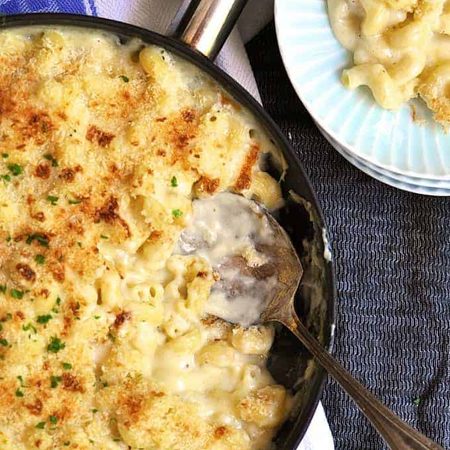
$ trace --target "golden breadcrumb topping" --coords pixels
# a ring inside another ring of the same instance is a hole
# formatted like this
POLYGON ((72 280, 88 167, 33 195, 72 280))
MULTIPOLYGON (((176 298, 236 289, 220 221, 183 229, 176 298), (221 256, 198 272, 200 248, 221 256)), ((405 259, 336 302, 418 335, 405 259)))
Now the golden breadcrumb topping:
POLYGON ((258 449, 269 448, 272 437, 290 409, 290 397, 282 386, 277 386, 264 365, 274 336, 270 327, 238 328, 204 313, 215 277, 210 263, 199 257, 174 254, 174 246, 190 215, 192 199, 226 190, 256 197, 272 209, 282 201, 278 184, 261 169, 262 155, 274 149, 251 115, 199 70, 158 47, 146 46, 136 40, 123 45, 111 34, 79 29, 27 28, 0 32, 0 341, 0 449, 258 449))

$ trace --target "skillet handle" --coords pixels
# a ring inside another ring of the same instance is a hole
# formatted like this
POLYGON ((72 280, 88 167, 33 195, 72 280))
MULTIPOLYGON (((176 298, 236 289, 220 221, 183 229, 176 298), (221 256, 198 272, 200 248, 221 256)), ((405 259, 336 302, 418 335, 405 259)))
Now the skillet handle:
POLYGON ((248 0, 184 0, 170 26, 169 30, 169 34, 187 44, 191 47, 197 50, 209 58, 214 60, 231 32, 235 24, 247 1, 248 0))

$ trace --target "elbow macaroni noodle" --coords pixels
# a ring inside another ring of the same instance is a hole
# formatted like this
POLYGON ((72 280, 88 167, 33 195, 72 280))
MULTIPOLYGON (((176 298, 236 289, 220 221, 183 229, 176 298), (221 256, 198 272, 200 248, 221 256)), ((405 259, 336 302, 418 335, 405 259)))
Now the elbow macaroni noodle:
POLYGON ((345 86, 352 89, 362 86, 368 86, 378 104, 387 109, 396 109, 412 98, 420 96, 434 113, 434 118, 446 128, 450 123, 450 99, 449 95, 450 71, 450 4, 449 0, 328 0, 329 15, 334 33, 344 47, 354 53, 354 67, 343 71, 342 80, 345 86))
POLYGON ((198 256, 174 254, 175 245, 191 214, 193 199, 228 190, 258 199, 272 209, 283 203, 278 183, 263 170, 264 154, 277 150, 252 117, 205 74, 165 50, 134 40, 122 45, 110 34, 72 29, 32 29, 0 31, 0 250, 0 445, 3 450, 97 449, 108 450, 145 449, 189 450, 267 449, 293 403, 291 395, 274 381, 265 365, 274 336, 271 326, 240 327, 205 314, 216 277, 209 262, 198 256))

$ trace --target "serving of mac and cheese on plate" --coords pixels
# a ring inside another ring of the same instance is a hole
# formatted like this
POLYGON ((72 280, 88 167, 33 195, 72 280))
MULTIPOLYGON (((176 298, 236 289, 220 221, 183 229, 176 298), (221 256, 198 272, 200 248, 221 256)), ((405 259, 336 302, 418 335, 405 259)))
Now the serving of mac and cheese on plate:
POLYGON ((403 1, 327 0, 275 0, 275 20, 279 47, 287 72, 296 92, 326 138, 344 157, 371 176, 399 188, 424 194, 437 195, 450 195, 450 137, 447 130, 449 107, 447 87, 450 37, 447 33, 448 27, 449 3, 441 0, 434 1, 408 0, 403 1))
POLYGON ((271 326, 237 326, 206 313, 214 310, 212 290, 219 278, 208 259, 194 252, 180 251, 180 234, 190 227, 195 201, 206 201, 204 208, 212 208, 225 191, 257 199, 271 210, 282 205, 280 186, 263 168, 263 156, 275 149, 253 117, 198 69, 161 48, 133 40, 124 44, 108 33, 49 27, 0 31, 0 179, 0 447, 4 450, 37 449, 269 449, 274 435, 291 410, 292 394, 274 381, 267 368, 267 358, 275 334, 271 326))
POLYGON ((328 0, 328 8, 333 31, 343 46, 354 54, 354 67, 343 71, 342 78, 344 85, 351 89, 364 85, 370 88, 378 104, 387 109, 397 109, 405 102, 419 95, 433 112, 435 119, 446 128, 450 123, 450 3, 446 0, 328 0))

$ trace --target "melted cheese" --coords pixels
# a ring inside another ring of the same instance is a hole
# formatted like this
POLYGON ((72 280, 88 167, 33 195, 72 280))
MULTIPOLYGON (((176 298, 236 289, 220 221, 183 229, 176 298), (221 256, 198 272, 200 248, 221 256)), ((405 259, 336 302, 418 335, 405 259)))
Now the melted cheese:
POLYGON ((274 333, 270 327, 241 328, 208 315, 215 281, 211 261, 199 255, 181 255, 174 252, 178 238, 191 219, 192 201, 227 190, 253 197, 272 207, 281 204, 280 186, 261 169, 261 155, 276 150, 250 114, 196 68, 158 47, 144 46, 137 40, 122 45, 115 36, 90 30, 46 28, 31 28, 0 31, 0 362, 0 436, 2 449, 230 449, 261 449, 270 447, 271 439, 290 409, 290 396, 283 387, 276 385, 265 366, 274 333))

